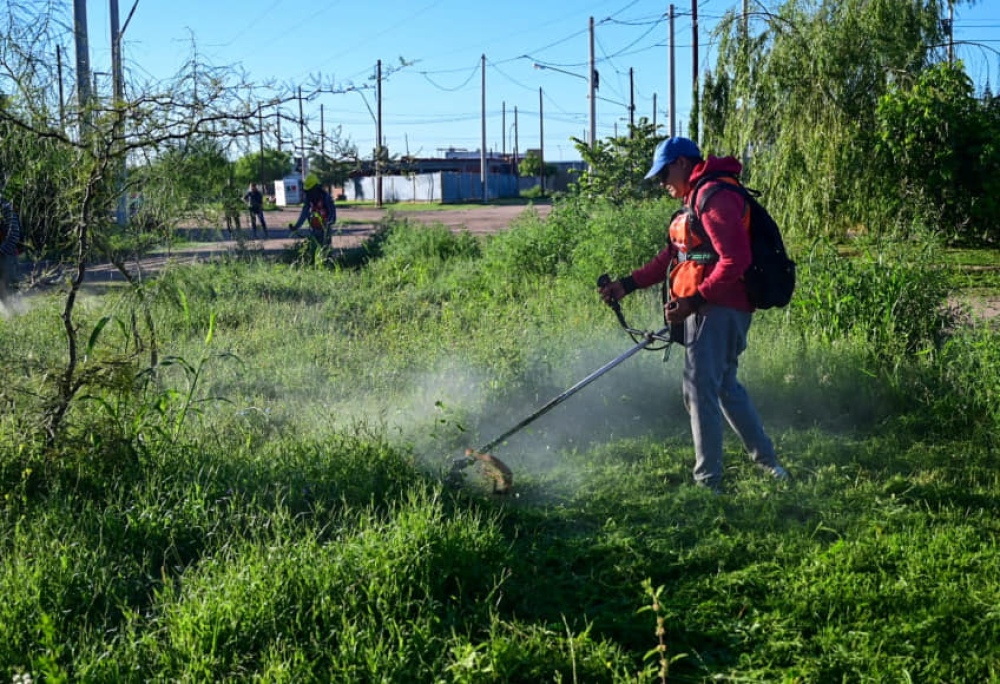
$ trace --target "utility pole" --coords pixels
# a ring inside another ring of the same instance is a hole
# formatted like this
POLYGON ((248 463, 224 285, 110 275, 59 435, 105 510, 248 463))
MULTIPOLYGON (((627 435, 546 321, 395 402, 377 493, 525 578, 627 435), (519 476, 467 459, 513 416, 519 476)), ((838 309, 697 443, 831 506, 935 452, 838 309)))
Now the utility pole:
POLYGON ((539 89, 539 119, 540 141, 540 168, 539 172, 541 192, 543 197, 545 194, 545 177, 544 134, 543 98, 543 92, 541 86, 539 89))
POLYGON ((672 3, 669 7, 669 76, 668 125, 669 137, 674 137, 676 134, 676 73, 675 38, 674 32, 675 20, 675 8, 672 3))
POLYGON ((110 0, 109 14, 110 18, 112 72, 113 90, 113 102, 119 106, 124 99, 124 90, 122 70, 121 35, 119 28, 119 9, 118 0, 110 0))
POLYGON ((304 123, 303 102, 301 85, 298 89, 299 121, 301 157, 301 173, 304 184, 305 178, 308 174, 308 162, 306 152, 304 137, 304 123))
POLYGON ((502 149, 501 156, 505 158, 506 156, 506 103, 504 100, 502 103, 502 149))
POLYGON ((280 106, 276 105, 276 136, 277 148, 278 152, 282 152, 281 116, 281 111, 280 106))
POLYGON ((629 71, 630 83, 630 94, 629 117, 629 122, 630 126, 629 137, 634 138, 635 130, 634 132, 635 120, 635 103, 634 80, 634 69, 630 67, 629 71))
POLYGON ((74 30, 76 54, 77 101, 80 115, 81 139, 83 135, 83 127, 90 121, 88 111, 91 101, 89 50, 86 7, 86 0, 74 0, 74 30))
MULTIPOLYGON (((110 0, 109 12, 110 22, 112 70, 113 104, 116 110, 124 103, 124 90, 122 70, 121 41, 121 33, 119 27, 119 11, 118 0, 110 0)), ((117 170, 118 174, 117 184, 118 199, 116 220, 119 226, 125 226, 128 218, 127 198, 124 191, 126 183, 126 160, 122 158, 117 170)))
POLYGON ((949 65, 954 65, 954 7, 953 0, 949 0, 949 16, 947 24, 948 38, 948 55, 949 65))
POLYGON ((57 45, 57 66, 58 82, 59 104, 59 114, 60 128, 65 131, 65 117, 64 94, 63 71, 62 55, 61 46, 57 45))
POLYGON ((599 87, 597 81, 598 76, 595 66, 595 51, 594 20, 592 16, 589 19, 589 63, 590 67, 589 78, 589 106, 590 144, 591 150, 596 149, 596 92, 599 87))
POLYGON ((515 176, 519 176, 519 147, 518 110, 515 105, 514 112, 514 138, 513 149, 514 163, 513 167, 515 176))
POLYGON ((320 107, 320 156, 325 159, 325 117, 324 106, 321 102, 320 107))
POLYGON ((382 127, 382 63, 379 58, 376 65, 377 104, 376 141, 377 158, 375 163, 376 167, 376 204, 380 209, 383 205, 383 186, 382 167, 383 147, 382 142, 383 138, 382 127))
POLYGON ((699 32, 698 27, 697 0, 692 0, 692 31, 693 35, 692 56, 692 84, 693 88, 692 95, 692 105, 691 128, 692 137, 696 141, 700 139, 700 132, 699 69, 699 44, 698 40, 699 32))
POLYGON ((480 158, 481 172, 482 198, 483 203, 487 203, 488 198, 487 181, 486 164, 486 60, 485 53, 481 58, 481 145, 480 158))
POLYGON ((263 112, 263 107, 258 107, 259 133, 259 150, 260 154, 259 165, 259 178, 261 185, 261 192, 264 193, 264 135, 263 112))
POLYGON ((652 119, 653 131, 655 135, 657 123, 657 93, 653 92, 652 115, 652 119))

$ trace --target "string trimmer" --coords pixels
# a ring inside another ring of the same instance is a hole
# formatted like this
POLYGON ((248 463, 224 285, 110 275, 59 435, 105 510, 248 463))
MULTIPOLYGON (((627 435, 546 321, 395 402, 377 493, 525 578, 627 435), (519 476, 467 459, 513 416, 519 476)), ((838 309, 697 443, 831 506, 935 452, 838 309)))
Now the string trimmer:
MULTIPOLYGON (((485 444, 475 449, 467 449, 464 456, 454 459, 447 480, 452 483, 461 483, 465 469, 474 465, 478 466, 484 476, 493 482, 493 490, 495 494, 507 494, 513 486, 513 472, 508 466, 489 452, 506 439, 526 427, 537 419, 641 350, 649 348, 655 341, 670 345, 669 326, 654 332, 635 329, 626 324, 619 302, 615 301, 609 303, 622 327, 637 342, 635 346, 605 364, 552 399, 509 429, 485 444)), ((598 286, 603 286, 611 282, 608 274, 603 274, 598 280, 598 286)), ((657 350, 665 347, 656 347, 657 350)))

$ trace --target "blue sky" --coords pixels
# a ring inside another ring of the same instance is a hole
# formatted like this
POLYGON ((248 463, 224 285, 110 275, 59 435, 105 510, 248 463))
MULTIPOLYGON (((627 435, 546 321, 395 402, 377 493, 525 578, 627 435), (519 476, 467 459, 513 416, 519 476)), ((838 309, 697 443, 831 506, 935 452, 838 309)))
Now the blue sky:
MULTIPOLYGON (((570 137, 586 137, 589 126, 587 70, 589 57, 589 18, 595 21, 595 55, 600 78, 597 106, 597 137, 626 131, 632 69, 636 117, 654 118, 654 94, 657 124, 667 124, 669 74, 667 2, 640 0, 546 2, 515 0, 495 3, 470 0, 202 0, 118 0, 122 25, 134 5, 136 10, 125 30, 123 49, 126 71, 140 79, 167 79, 195 54, 210 65, 240 67, 253 82, 307 87, 316 74, 339 90, 370 85, 378 59, 383 63, 383 134, 391 154, 434 156, 447 147, 479 150, 482 124, 482 55, 486 55, 486 149, 512 151, 516 134, 519 151, 538 147, 540 137, 539 91, 541 87, 546 159, 579 159, 570 137), (413 64, 400 68, 400 58, 413 64)), ((959 45, 957 53, 979 85, 989 81, 997 91, 1000 71, 1000 8, 994 0, 985 0, 972 7, 961 7, 956 14, 956 39, 982 43, 989 47, 959 45)), ((338 126, 363 155, 369 154, 375 143, 375 90, 319 95, 305 105, 305 116, 316 131, 320 125, 320 104, 327 133, 338 126)), ((692 25, 690 0, 675 3, 677 131, 686 131, 692 75, 692 25)), ((110 72, 110 33, 106 0, 87 2, 92 69, 110 72)), ((727 10, 743 6, 741 0, 698 0, 701 71, 712 62, 711 28, 727 10)), ((284 112, 297 118, 297 105, 284 112)), ((98 88, 111 88, 106 77, 98 88)))

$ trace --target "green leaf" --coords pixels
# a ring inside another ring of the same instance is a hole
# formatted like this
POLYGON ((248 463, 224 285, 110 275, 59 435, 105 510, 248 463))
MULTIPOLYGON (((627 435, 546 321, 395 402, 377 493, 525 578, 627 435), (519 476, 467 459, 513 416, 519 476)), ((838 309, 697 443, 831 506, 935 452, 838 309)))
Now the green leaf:
POLYGON ((92 331, 89 337, 86 349, 86 355, 89 356, 92 352, 96 344, 98 339, 106 325, 111 320, 111 316, 105 316, 100 319, 92 331))
POLYGON ((206 346, 211 344, 212 340, 214 336, 214 332, 216 317, 216 312, 212 311, 210 315, 209 323, 209 327, 208 331, 206 335, 205 342, 206 346))

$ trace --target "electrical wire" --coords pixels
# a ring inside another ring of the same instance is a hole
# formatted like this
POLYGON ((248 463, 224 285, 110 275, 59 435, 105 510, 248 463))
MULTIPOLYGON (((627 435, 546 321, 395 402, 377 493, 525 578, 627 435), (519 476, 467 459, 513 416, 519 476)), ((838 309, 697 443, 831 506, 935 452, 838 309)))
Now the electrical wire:
POLYGON ((258 28, 258 24, 265 18, 272 15, 273 10, 278 6, 289 1, 287 0, 275 0, 267 9, 260 13, 253 19, 248 22, 245 27, 232 36, 227 42, 218 44, 219 47, 228 47, 252 30, 258 28))
POLYGON ((341 58, 345 55, 350 54, 360 46, 370 45, 374 38, 384 35, 397 28, 411 23, 415 19, 441 3, 444 0, 434 0, 415 12, 405 17, 398 22, 394 24, 387 26, 382 30, 374 34, 364 37, 343 51, 332 56, 324 62, 319 63, 320 67, 341 58))
POLYGON ((432 85, 439 90, 446 92, 456 92, 465 88, 476 74, 480 72, 480 66, 477 62, 477 64, 463 83, 454 88, 449 88, 436 83, 430 78, 431 72, 417 72, 421 75, 432 85))
MULTIPOLYGON (((631 0, 620 7, 616 12, 594 23, 599 26, 646 27, 639 35, 620 47, 609 44, 607 34, 602 32, 595 38, 602 54, 596 63, 609 65, 619 76, 624 73, 617 60, 667 46, 661 41, 643 44, 667 20, 664 14, 629 17, 622 16, 637 6, 640 0, 631 0)), ((544 59, 546 53, 587 33, 585 28, 555 39, 529 53, 487 62, 497 75, 521 89, 532 92, 535 88, 502 69, 501 65, 527 59, 552 67, 589 68, 589 62, 564 63, 544 59), (531 54, 541 54, 543 58, 533 58, 531 54)), ((443 92, 457 92, 467 89, 482 67, 478 63, 458 86, 449 86, 436 77, 445 74, 466 73, 466 69, 427 70, 415 71, 434 88, 443 92)), ((436 0, 425 5, 396 24, 376 33, 365 35, 362 42, 369 43, 375 38, 426 13, 443 1, 436 0)), ((238 31, 222 46, 231 45, 253 28, 285 0, 274 0, 268 8, 238 31)), ((1000 40, 985 37, 980 40, 967 40, 955 41, 954 45, 1000 54, 994 47, 1000 40)), ((955 25, 968 29, 988 29, 1000 27, 996 18, 979 20, 956 20, 955 25)), ((699 22, 707 22, 727 15, 704 11, 716 4, 709 0, 701 0, 698 4, 699 22)), ((552 96, 543 92, 546 101, 575 123, 585 116, 561 109, 552 96)), ((478 118, 478 114, 454 118, 429 116, 428 122, 451 123, 478 118)), ((372 85, 350 86, 322 91, 334 94, 360 89, 371 89, 372 85)), ((613 79, 604 79, 614 94, 627 100, 622 94, 620 81, 615 89, 613 79)), ((701 49, 709 51, 717 46, 717 39, 701 42, 701 49)), ((131 68, 151 75, 141 64, 131 64, 131 68)), ((691 18, 692 12, 674 13, 675 17, 691 18)), ((674 44, 675 48, 690 49, 691 45, 674 44)), ((298 22, 285 32, 293 31, 304 22, 298 22)), ((689 20, 682 29, 689 32, 692 28, 689 20)), ((383 76, 383 81, 389 81, 393 73, 383 76)), ((622 103, 600 98, 617 105, 622 103)), ((367 70, 357 76, 368 75, 367 70)), ((428 125, 411 123, 401 125, 428 125)))
POLYGON ((511 83, 523 89, 530 91, 534 91, 536 87, 527 85, 515 79, 503 71, 497 64, 487 60, 487 65, 511 83))

